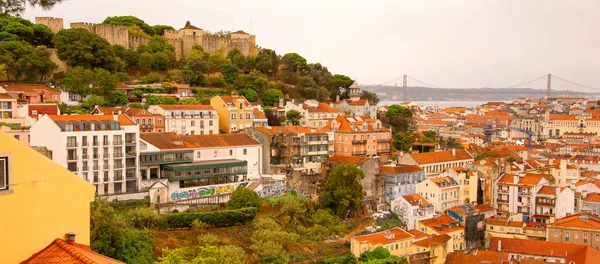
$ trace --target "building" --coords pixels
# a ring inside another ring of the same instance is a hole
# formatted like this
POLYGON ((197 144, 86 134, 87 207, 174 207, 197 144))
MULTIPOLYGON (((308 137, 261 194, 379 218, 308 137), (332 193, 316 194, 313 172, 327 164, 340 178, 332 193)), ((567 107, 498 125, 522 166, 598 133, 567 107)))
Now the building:
MULTIPOLYGON (((125 114, 139 126, 141 133, 165 132, 165 117, 160 114, 154 114, 149 111, 142 108, 130 108, 125 111, 125 114)), ((194 133, 197 131, 190 130, 194 133)), ((201 120, 203 122, 205 121, 201 120)))
POLYGON ((50 87, 44 84, 36 84, 14 83, 5 83, 0 85, 0 93, 6 93, 16 99, 18 103, 28 104, 35 103, 51 103, 49 102, 60 104, 61 102, 61 95, 60 91, 50 87))
POLYGON ((363 253, 367 251, 371 251, 378 247, 386 248, 393 256, 404 256, 409 252, 414 240, 414 236, 398 227, 392 229, 375 233, 351 237, 351 251, 355 257, 359 257, 363 253))
POLYGON ((388 161, 391 157, 391 146, 390 144, 392 136, 391 128, 387 128, 383 126, 380 120, 367 117, 355 116, 340 116, 322 129, 328 130, 331 129, 335 134, 335 154, 345 156, 360 156, 368 158, 379 158, 383 161, 388 161))
POLYGON ((582 198, 582 206, 581 211, 584 212, 589 212, 593 214, 600 215, 600 194, 598 193, 591 193, 586 196, 582 198))
MULTIPOLYGON (((475 263, 498 264, 511 264, 511 259, 508 252, 499 252, 479 250, 473 253, 457 252, 453 252, 447 255, 445 262, 447 264, 456 264, 475 263)), ((540 263, 528 263, 524 261, 520 264, 542 264, 540 263)))
POLYGON ((133 121, 123 114, 119 115, 45 115, 32 126, 30 132, 30 145, 46 147, 53 153, 52 160, 91 183, 95 185, 97 195, 111 195, 125 193, 131 194, 139 192, 139 186, 140 182, 138 160, 139 146, 138 142, 139 136, 139 128, 133 121))
POLYGON ((52 243, 22 262, 22 264, 35 264, 58 263, 77 263, 100 264, 125 264, 123 262, 107 257, 92 251, 88 245, 80 244, 75 242, 76 233, 68 233, 65 240, 59 238, 55 239, 52 243))
POLYGON ((333 132, 324 130, 300 126, 264 126, 248 128, 246 133, 258 141, 262 143, 262 161, 264 165, 262 173, 275 174, 284 174, 291 175, 291 171, 295 171, 307 174, 315 174, 321 172, 321 163, 327 160, 334 151, 334 136, 333 132))
POLYGON ((0 230, 2 237, 0 244, 3 253, 1 258, 3 263, 18 263, 25 260, 41 249, 46 247, 57 238, 64 238, 67 233, 76 232, 79 243, 90 245, 90 204, 94 199, 94 186, 80 179, 60 165, 45 157, 33 149, 21 143, 5 133, 0 132, 0 206, 6 213, 0 219, 0 230))
POLYGON ((461 166, 464 167, 474 163, 474 157, 467 151, 463 149, 451 149, 453 150, 432 152, 404 154, 400 159, 399 163, 413 165, 417 165, 423 169, 428 176, 438 175, 447 169, 461 166))
POLYGON ((268 120, 266 116, 263 111, 258 108, 259 107, 254 107, 253 110, 253 116, 252 121, 253 119, 253 123, 252 127, 263 127, 268 126, 268 120))
MULTIPOLYGON (((219 118, 215 109, 208 105, 154 105, 149 107, 148 112, 154 115, 163 116, 165 120, 164 130, 160 132, 171 132, 182 135, 194 135, 215 134, 219 134, 218 128, 219 118)), ((159 123, 160 117, 157 117, 156 126, 160 126, 164 124, 159 123)), ((147 129, 151 128, 146 125, 147 129)))
POLYGON ((324 163, 324 169, 322 175, 328 175, 330 171, 334 169, 337 165, 346 163, 347 164, 351 164, 356 166, 362 170, 365 176, 360 182, 363 189, 363 203, 368 210, 377 210, 379 211, 386 210, 387 206, 383 192, 384 182, 379 172, 380 164, 376 159, 367 159, 363 157, 355 156, 346 156, 334 155, 329 158, 328 162, 324 163))
POLYGON ((418 222, 422 220, 433 218, 435 214, 434 206, 419 194, 411 194, 409 195, 399 196, 391 201, 391 211, 398 215, 406 225, 408 230, 416 229, 419 227, 418 222))
POLYGON ((349 93, 350 99, 345 99, 339 100, 339 98, 336 98, 336 102, 331 103, 331 107, 338 109, 341 113, 350 113, 355 116, 367 116, 373 119, 377 118, 377 107, 375 103, 370 101, 366 99, 360 99, 361 93, 359 85, 355 81, 349 88, 349 93))
POLYGON ((519 221, 513 221, 507 218, 494 219, 490 218, 485 220, 485 231, 486 237, 499 237, 508 238, 529 239, 525 231, 525 222, 519 221))
POLYGON ((429 235, 433 235, 438 236, 446 234, 451 237, 449 244, 453 245, 450 252, 458 250, 463 250, 466 248, 465 239, 465 230, 463 225, 461 225, 459 221, 451 217, 446 215, 441 216, 419 221, 419 229, 420 231, 429 235))
POLYGON ((538 191, 544 186, 549 185, 548 175, 538 174, 529 174, 521 173, 517 175, 506 174, 496 181, 497 188, 495 192, 497 197, 494 203, 495 207, 498 209, 498 213, 504 215, 521 213, 524 217, 523 221, 527 221, 533 215, 535 208, 536 210, 535 203, 538 191))
POLYGON ((546 223, 550 223, 550 217, 557 219, 559 219, 574 213, 575 209, 574 192, 570 188, 558 187, 542 186, 537 193, 535 200, 535 213, 533 216, 534 221, 546 223))
POLYGON ((597 249, 600 249, 600 219, 597 215, 593 215, 588 213, 580 213, 572 215, 556 220, 554 223, 547 225, 546 241, 570 243, 590 246, 597 249))
POLYGON ((416 185, 416 193, 424 197, 433 205, 436 212, 442 212, 451 207, 461 204, 459 200, 459 196, 460 188, 459 184, 455 180, 451 178, 446 176, 441 178, 429 178, 421 182, 416 185))
POLYGON ((0 93, 0 120, 9 119, 11 119, 17 117, 17 99, 6 93, 0 93))
POLYGON ((330 106, 329 104, 316 101, 317 100, 307 100, 303 102, 302 106, 307 112, 306 116, 302 118, 305 119, 307 126, 314 128, 323 128, 332 121, 336 119, 339 114, 339 110, 330 106))
POLYGON ((140 174, 142 187, 149 190, 150 199, 152 204, 173 203, 220 203, 227 202, 231 194, 239 185, 248 186, 250 182, 260 179, 260 174, 262 163, 260 158, 262 149, 260 143, 246 134, 181 135, 169 132, 161 133, 144 133, 140 135, 140 174), (187 200, 196 200, 191 202, 187 200))
POLYGON ((252 105, 248 102, 244 96, 216 96, 210 99, 210 105, 216 110, 219 120, 219 129, 224 133, 230 134, 231 133, 237 133, 241 131, 245 131, 245 129, 253 126, 254 109, 252 105))
POLYGON ((459 201, 461 204, 466 203, 477 203, 477 195, 478 179, 477 175, 478 173, 476 169, 471 170, 465 167, 459 166, 460 167, 450 168, 445 171, 437 177, 443 177, 447 176, 453 179, 460 184, 459 201))
POLYGON ((398 164, 394 166, 381 166, 380 171, 385 180, 385 194, 388 199, 393 200, 400 196, 414 194, 416 191, 416 184, 427 179, 424 172, 418 165, 410 165, 398 164))
MULTIPOLYGON (((415 238, 413 245, 411 249, 411 254, 407 256, 408 263, 415 264, 444 264, 446 259, 449 252, 453 252, 452 247, 451 241, 451 237, 445 233, 441 235, 429 236, 422 238, 415 238)), ((408 232, 414 233, 412 231, 420 232, 416 230, 412 230, 408 232)))
POLYGON ((507 238, 499 238, 491 237, 488 250, 498 252, 507 252, 512 260, 524 263, 528 260, 535 260, 546 262, 553 263, 586 264, 592 264, 597 263, 600 256, 600 251, 589 246, 565 243, 544 241, 507 238))

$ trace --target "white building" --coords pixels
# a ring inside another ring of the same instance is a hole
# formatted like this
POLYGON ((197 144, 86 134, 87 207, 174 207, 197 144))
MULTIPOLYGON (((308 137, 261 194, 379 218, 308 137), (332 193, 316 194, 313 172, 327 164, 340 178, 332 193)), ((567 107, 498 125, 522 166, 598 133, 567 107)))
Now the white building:
POLYGON ((554 216, 556 220, 565 217, 574 213, 575 211, 575 196, 574 191, 569 188, 561 187, 542 186, 536 195, 535 202, 535 213, 532 218, 549 224, 550 216, 554 216))
POLYGON ((198 135, 219 134, 219 119, 216 110, 212 107, 208 105, 154 105, 149 107, 148 111, 153 114, 163 115, 165 118, 165 132, 171 132, 182 135, 198 135))
POLYGON ((252 182, 260 179, 262 148, 261 144, 246 134, 224 134, 183 136, 168 132, 164 133, 141 133, 140 148, 140 172, 143 187, 150 188, 150 194, 151 202, 156 204, 165 203, 176 203, 195 198, 205 198, 201 203, 221 203, 227 201, 231 192, 240 185, 247 186, 252 182))
POLYGON ((425 180, 421 182, 416 185, 416 189, 417 193, 429 201, 433 205, 436 212, 442 212, 447 209, 460 204, 460 185, 453 179, 447 176, 446 177, 436 178, 430 178, 425 180))
POLYGON ((418 222, 422 220, 433 218, 435 213, 434 206, 419 194, 409 194, 411 195, 400 196, 395 199, 391 201, 391 211, 398 215, 407 226, 407 230, 418 229, 418 222))
POLYGON ((126 193, 138 193, 140 180, 138 173, 139 129, 137 125, 125 115, 44 115, 30 128, 30 145, 45 147, 52 152, 52 159, 87 181, 95 185, 98 195, 108 195, 126 193))

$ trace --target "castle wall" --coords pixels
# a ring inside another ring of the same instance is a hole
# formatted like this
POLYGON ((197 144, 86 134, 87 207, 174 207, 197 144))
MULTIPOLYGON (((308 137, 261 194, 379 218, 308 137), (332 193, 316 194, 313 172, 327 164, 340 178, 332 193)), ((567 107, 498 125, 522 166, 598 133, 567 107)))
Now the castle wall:
POLYGON ((166 39, 174 39, 178 38, 178 32, 176 30, 172 29, 165 29, 163 35, 166 39))
POLYGON ((166 38, 167 42, 175 48, 175 54, 178 61, 183 59, 185 58, 183 55, 183 43, 182 39, 176 38, 166 38))
POLYGON ((202 46, 205 52, 211 53, 216 51, 220 49, 223 49, 226 54, 230 49, 231 39, 229 38, 225 38, 214 36, 210 36, 204 35, 202 39, 202 46))
POLYGON ((124 47, 129 47, 129 35, 127 26, 118 25, 102 24, 98 24, 94 26, 95 30, 95 33, 106 40, 112 45, 120 45, 124 47))
POLYGON ((64 23, 62 18, 44 17, 36 17, 35 20, 35 24, 40 24, 45 25, 52 30, 53 33, 56 33, 63 29, 63 25, 64 23))
POLYGON ((82 28, 86 29, 91 32, 96 33, 95 30, 94 25, 95 27, 95 23, 77 22, 73 22, 75 23, 71 23, 70 26, 72 28, 82 28))
POLYGON ((149 39, 144 37, 138 36, 129 36, 128 42, 129 46, 125 48, 134 49, 136 49, 140 46, 149 43, 149 39))
POLYGON ((66 72, 68 66, 66 62, 59 59, 57 53, 55 49, 50 49, 51 53, 51 60, 59 67, 53 72, 55 73, 62 72, 66 72))
POLYGON ((204 46, 204 41, 202 36, 186 35, 183 36, 178 39, 182 39, 182 58, 187 58, 191 52, 194 45, 197 45, 202 46, 205 52, 208 52, 204 46))

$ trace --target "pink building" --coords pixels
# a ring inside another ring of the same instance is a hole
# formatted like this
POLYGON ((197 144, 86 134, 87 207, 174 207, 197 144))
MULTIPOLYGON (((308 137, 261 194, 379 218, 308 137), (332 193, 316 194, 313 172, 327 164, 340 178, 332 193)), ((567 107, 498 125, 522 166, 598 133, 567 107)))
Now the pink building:
POLYGON ((17 114, 17 110, 16 112, 17 104, 17 100, 8 94, 6 93, 0 93, 0 119, 16 118, 17 114))
POLYGON ((383 127, 380 120, 362 116, 339 116, 328 125, 322 129, 330 129, 334 131, 335 141, 335 151, 336 155, 347 156, 361 156, 369 158, 375 158, 380 157, 382 161, 388 161, 391 157, 390 153, 391 149, 390 145, 392 133, 390 128, 383 127))
POLYGON ((12 128, 8 126, 4 126, 0 125, 0 131, 1 131, 9 135, 14 137, 16 139, 29 146, 29 129, 12 129, 12 128))
POLYGON ((60 91, 59 91, 44 84, 34 84, 12 83, 6 83, 0 85, 0 93, 7 93, 17 100, 19 104, 20 103, 44 103, 53 102, 59 104, 61 101, 60 95, 60 91))

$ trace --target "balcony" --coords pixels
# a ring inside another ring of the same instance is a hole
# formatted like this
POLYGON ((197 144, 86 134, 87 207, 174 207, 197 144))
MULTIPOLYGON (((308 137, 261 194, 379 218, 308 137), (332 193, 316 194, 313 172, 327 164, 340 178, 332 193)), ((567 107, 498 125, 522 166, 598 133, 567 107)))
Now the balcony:
POLYGON ((113 154, 114 158, 121 158, 123 157, 123 153, 121 152, 116 152, 114 153, 113 154))
POLYGON ((82 168, 82 171, 88 171, 90 167, 89 166, 85 166, 85 164, 82 168))
POLYGON ((94 141, 93 144, 93 146, 99 146, 100 144, 100 142, 98 141, 94 141))
POLYGON ((388 153, 392 152, 388 149, 380 149, 376 151, 379 153, 388 153))
POLYGON ((118 146, 123 145, 123 141, 121 140, 115 140, 114 142, 113 140, 113 145, 116 146, 118 146))
POLYGON ((508 200, 498 199, 497 198, 497 202, 500 203, 508 203, 508 200))
POLYGON ((366 155, 366 151, 353 151, 352 154, 355 155, 366 155))
POLYGON ((85 160, 89 158, 89 155, 87 154, 83 154, 82 156, 82 160, 83 159, 85 160))
POLYGON ((377 142, 380 143, 386 143, 391 142, 391 139, 387 138, 389 139, 378 139, 377 142))
POLYGON ((547 206, 554 207, 555 205, 555 201, 551 200, 537 200, 536 203, 536 205, 541 206, 547 206))
POLYGON ((99 154, 93 154, 93 159, 98 159, 99 158, 99 154))
POLYGON ((126 168, 134 168, 136 167, 136 163, 135 162, 131 163, 128 162, 124 165, 126 165, 126 168))
POLYGON ((136 145, 136 140, 126 140, 125 142, 126 146, 132 146, 136 145))
POLYGON ((352 144, 366 144, 367 142, 367 140, 354 140, 353 139, 352 144))
POLYGON ((103 167, 104 170, 110 169, 110 165, 108 164, 104 164, 103 167))
POLYGON ((106 158, 110 158, 110 154, 108 153, 103 153, 103 158, 108 159, 106 158))
POLYGON ((81 146, 82 144, 82 147, 88 147, 88 143, 89 144, 86 140, 86 142, 82 142, 81 146))
POLYGON ((114 163, 114 169, 122 169, 123 168, 123 164, 121 163, 114 163))
POLYGON ((77 161, 78 159, 78 155, 67 155, 67 161, 77 161))
POLYGON ((67 144, 67 148, 76 148, 78 147, 78 143, 76 142, 68 142, 67 144))
POLYGON ((115 175, 114 177, 114 181, 122 181, 123 180, 123 176, 121 175, 115 175))
POLYGON ((110 141, 103 141, 103 145, 106 146, 110 145, 110 141))
POLYGON ((100 166, 95 165, 97 166, 92 166, 93 170, 99 170, 99 168, 100 166))
POLYGON ((136 178, 135 172, 128 171, 126 174, 126 180, 135 180, 136 178))
POLYGON ((103 182, 109 182, 109 178, 107 175, 103 177, 103 182))
POLYGON ((127 151, 129 152, 126 152, 126 158, 135 158, 136 156, 136 152, 131 151, 127 151))
POLYGON ((145 129, 150 129, 154 128, 154 125, 152 124, 142 124, 141 123, 140 128, 145 129))
POLYGON ((518 194, 520 196, 528 196, 531 194, 529 192, 523 191, 519 191, 518 194))
POLYGON ((70 166, 69 165, 68 170, 72 172, 77 172, 78 171, 78 167, 76 166, 70 166))
POLYGON ((509 190, 507 189, 498 189, 498 193, 509 193, 509 190))

